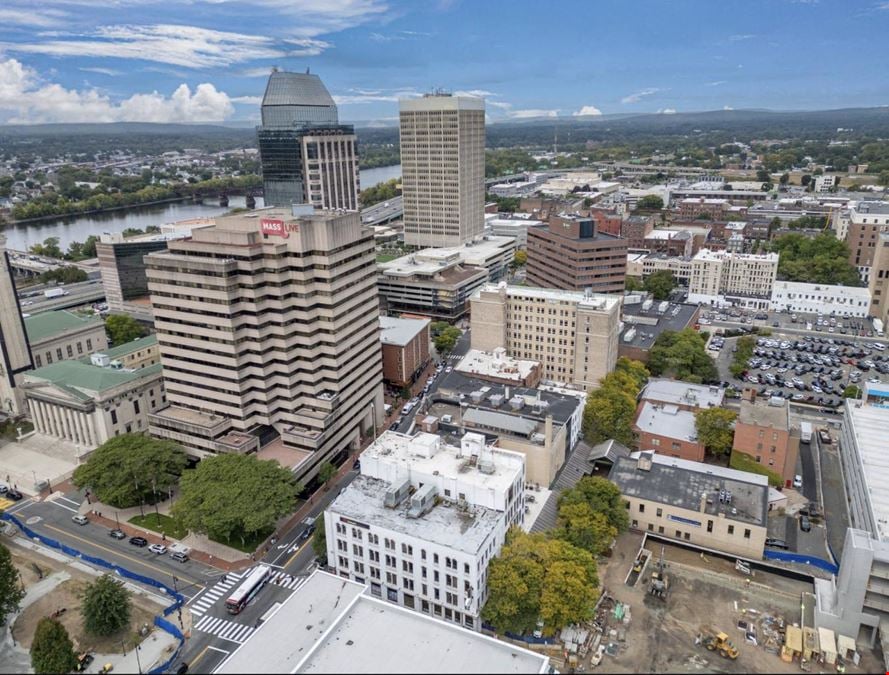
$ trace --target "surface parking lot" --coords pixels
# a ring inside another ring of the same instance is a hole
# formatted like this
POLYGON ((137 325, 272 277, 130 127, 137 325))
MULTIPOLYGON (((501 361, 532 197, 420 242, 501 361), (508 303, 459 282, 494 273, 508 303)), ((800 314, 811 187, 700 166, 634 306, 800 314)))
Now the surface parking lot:
MULTIPOLYGON (((761 395, 781 397, 795 402, 821 406, 828 411, 842 406, 842 392, 849 385, 860 385, 864 382, 881 382, 883 376, 889 375, 889 354, 882 343, 840 337, 783 335, 779 333, 768 337, 759 337, 753 355, 747 362, 747 370, 736 379, 724 374, 739 387, 756 386, 761 395)), ((736 350, 736 341, 729 340, 722 349, 736 350)), ((731 362, 731 354, 725 361, 731 362)))

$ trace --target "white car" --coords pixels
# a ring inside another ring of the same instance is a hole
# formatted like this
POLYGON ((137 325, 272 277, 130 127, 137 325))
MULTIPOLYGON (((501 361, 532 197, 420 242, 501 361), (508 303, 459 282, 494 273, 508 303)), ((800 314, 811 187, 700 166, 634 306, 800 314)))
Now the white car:
POLYGON ((159 544, 150 545, 148 550, 155 554, 162 555, 166 554, 167 550, 166 546, 159 544))
POLYGON ((802 476, 800 475, 795 475, 794 479, 793 480, 793 488, 798 489, 802 488, 803 482, 802 476))

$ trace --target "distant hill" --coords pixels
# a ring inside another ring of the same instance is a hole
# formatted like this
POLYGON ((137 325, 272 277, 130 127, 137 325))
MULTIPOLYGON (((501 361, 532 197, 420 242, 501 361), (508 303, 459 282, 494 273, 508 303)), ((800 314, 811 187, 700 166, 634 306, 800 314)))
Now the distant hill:
POLYGON ((0 136, 48 136, 64 134, 69 135, 120 135, 135 134, 180 135, 196 134, 201 135, 241 133, 255 133, 252 125, 249 130, 220 125, 200 124, 163 124, 132 122, 109 123, 40 124, 30 125, 0 125, 0 136))

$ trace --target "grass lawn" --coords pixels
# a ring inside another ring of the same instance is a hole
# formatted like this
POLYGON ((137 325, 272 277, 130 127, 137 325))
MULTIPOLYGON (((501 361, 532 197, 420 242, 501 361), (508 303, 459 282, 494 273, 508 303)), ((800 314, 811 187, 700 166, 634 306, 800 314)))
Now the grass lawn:
POLYGON ((230 547, 245 553, 251 553, 272 533, 273 529, 271 528, 244 538, 244 542, 242 543, 241 537, 236 535, 229 540, 219 537, 209 536, 210 539, 219 543, 230 547))
POLYGON ((383 263, 388 262, 397 258, 401 256, 398 254, 378 254, 376 258, 376 263, 383 263))
POLYGON ((140 527, 164 534, 175 539, 183 539, 189 532, 184 528, 175 520, 169 516, 162 514, 148 513, 144 516, 135 516, 129 520, 129 522, 140 527))

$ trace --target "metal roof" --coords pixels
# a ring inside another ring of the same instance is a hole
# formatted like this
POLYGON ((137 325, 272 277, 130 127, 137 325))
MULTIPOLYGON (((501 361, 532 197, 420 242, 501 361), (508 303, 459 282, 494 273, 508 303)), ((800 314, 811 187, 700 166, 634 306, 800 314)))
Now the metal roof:
POLYGON ((308 106, 335 106, 335 102, 319 77, 315 74, 274 71, 270 75, 261 106, 295 105, 308 106))
POLYGON ((469 407, 463 414, 463 421, 497 430, 507 431, 526 437, 533 433, 537 428, 540 422, 515 415, 469 407))
POLYGON ((78 330, 93 325, 102 325, 102 320, 96 317, 82 317, 65 310, 43 312, 26 318, 24 322, 29 342, 34 343, 63 334, 72 330, 78 330))

